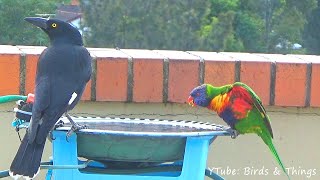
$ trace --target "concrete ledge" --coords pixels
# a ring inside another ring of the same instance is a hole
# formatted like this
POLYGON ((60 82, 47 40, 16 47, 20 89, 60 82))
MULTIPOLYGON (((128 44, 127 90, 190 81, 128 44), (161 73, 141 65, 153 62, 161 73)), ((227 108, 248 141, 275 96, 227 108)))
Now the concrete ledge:
MULTIPOLYGON (((97 48, 88 48, 93 58, 93 75, 85 90, 82 100, 103 101, 136 102, 167 102, 184 103, 191 89, 196 86, 203 83, 209 83, 219 86, 237 81, 241 81, 247 84, 253 88, 261 98, 265 105, 307 107, 320 107, 320 56, 306 55, 255 54, 249 53, 206 52, 192 51, 152 50, 119 49, 97 48)), ((33 92, 37 61, 42 51, 45 47, 0 45, 0 95, 13 94, 25 94, 33 92)))

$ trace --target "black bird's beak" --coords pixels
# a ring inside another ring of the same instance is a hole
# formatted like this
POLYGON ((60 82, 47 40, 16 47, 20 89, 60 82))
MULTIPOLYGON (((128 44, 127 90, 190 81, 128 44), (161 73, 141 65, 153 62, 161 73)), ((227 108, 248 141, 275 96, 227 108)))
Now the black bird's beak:
POLYGON ((47 29, 47 21, 48 19, 37 17, 27 17, 23 20, 25 20, 30 23, 34 25, 43 29, 47 29))

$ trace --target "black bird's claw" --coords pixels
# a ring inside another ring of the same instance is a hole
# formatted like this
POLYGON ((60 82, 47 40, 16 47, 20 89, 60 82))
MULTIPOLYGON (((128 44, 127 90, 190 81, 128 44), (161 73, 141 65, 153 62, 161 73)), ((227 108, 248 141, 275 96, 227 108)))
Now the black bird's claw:
POLYGON ((239 134, 240 133, 236 130, 231 128, 229 128, 225 130, 230 134, 230 135, 232 139, 235 139, 239 134))
POLYGON ((60 121, 57 122, 52 130, 49 132, 48 139, 51 141, 55 140, 56 138, 55 139, 53 135, 53 131, 54 130, 58 129, 56 128, 63 127, 64 123, 64 122, 60 120, 60 121))
POLYGON ((61 120, 59 121, 55 124, 54 129, 56 129, 60 127, 63 127, 64 126, 64 122, 61 120))
POLYGON ((49 134, 48 138, 49 138, 50 141, 52 141, 56 139, 55 137, 54 139, 53 132, 54 131, 50 131, 49 134))
POLYGON ((74 124, 76 125, 72 125, 69 131, 67 132, 66 137, 67 142, 69 142, 68 138, 75 132, 76 132, 82 129, 87 129, 87 126, 85 125, 74 124))

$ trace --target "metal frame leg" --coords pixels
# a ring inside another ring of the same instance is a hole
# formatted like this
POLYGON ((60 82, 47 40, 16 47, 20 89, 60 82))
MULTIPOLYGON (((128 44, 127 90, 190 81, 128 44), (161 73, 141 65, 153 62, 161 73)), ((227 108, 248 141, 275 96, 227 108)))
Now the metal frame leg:
POLYGON ((186 145, 182 171, 181 175, 182 179, 187 180, 204 180, 206 165, 209 146, 209 142, 212 137, 189 137, 188 136, 186 145))

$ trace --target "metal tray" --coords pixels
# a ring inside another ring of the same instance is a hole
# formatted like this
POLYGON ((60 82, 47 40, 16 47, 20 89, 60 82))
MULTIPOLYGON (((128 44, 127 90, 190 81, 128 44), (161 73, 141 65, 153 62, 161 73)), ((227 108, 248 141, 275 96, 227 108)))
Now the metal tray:
MULTIPOLYGON (((183 159, 184 151, 187 137, 206 136, 229 135, 225 130, 224 132, 225 126, 193 121, 173 120, 147 119, 130 118, 90 117, 73 117, 74 121, 82 125, 86 125, 88 129, 83 129, 77 132, 77 136, 78 156, 93 160, 99 161, 110 166, 124 167, 128 168, 145 166, 149 166, 152 164, 167 162, 172 162, 183 159)), ((63 117, 60 120, 64 123, 63 127, 56 128, 56 130, 65 131, 69 130, 71 126, 67 118, 63 117)))

